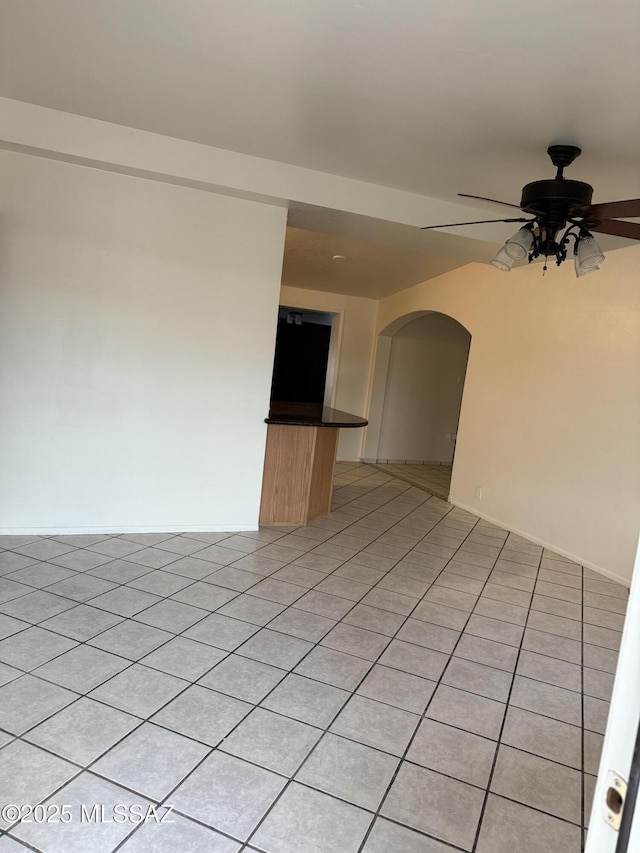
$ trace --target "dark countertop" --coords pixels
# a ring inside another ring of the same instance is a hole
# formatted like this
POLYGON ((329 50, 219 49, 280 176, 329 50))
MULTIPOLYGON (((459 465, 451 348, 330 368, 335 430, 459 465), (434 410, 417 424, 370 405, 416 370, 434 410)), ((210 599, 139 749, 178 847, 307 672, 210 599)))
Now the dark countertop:
POLYGON ((368 421, 358 416, 319 404, 282 402, 274 401, 270 410, 269 415, 264 421, 269 424, 326 427, 335 428, 361 428, 367 426, 368 421))

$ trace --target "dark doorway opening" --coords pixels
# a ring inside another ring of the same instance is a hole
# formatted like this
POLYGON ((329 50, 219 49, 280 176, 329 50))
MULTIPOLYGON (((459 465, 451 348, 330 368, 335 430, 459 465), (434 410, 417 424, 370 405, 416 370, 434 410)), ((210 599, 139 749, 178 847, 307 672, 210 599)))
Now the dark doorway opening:
POLYGON ((323 404, 325 397, 325 390, 333 317, 331 313, 308 311, 284 306, 280 306, 279 310, 275 353, 271 392, 271 401, 323 404))

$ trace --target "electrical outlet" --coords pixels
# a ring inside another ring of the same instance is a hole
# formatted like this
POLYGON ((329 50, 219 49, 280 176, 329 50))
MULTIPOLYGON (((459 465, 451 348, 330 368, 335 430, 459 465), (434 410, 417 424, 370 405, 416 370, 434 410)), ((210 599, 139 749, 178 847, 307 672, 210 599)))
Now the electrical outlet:
POLYGON ((478 500, 482 500, 483 494, 483 490, 481 486, 476 486, 475 489, 475 498, 478 500))

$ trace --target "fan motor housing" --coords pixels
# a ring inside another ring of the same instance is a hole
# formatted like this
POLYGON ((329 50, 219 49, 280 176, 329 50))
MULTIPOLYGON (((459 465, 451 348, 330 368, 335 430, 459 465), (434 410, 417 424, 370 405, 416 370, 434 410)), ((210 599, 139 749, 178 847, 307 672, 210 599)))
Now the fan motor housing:
POLYGON ((583 182, 571 180, 556 180, 548 179, 529 183, 522 189, 521 209, 530 213, 546 215, 551 213, 560 214, 566 219, 573 210, 578 215, 577 208, 587 207, 591 204, 593 189, 589 184, 583 182))

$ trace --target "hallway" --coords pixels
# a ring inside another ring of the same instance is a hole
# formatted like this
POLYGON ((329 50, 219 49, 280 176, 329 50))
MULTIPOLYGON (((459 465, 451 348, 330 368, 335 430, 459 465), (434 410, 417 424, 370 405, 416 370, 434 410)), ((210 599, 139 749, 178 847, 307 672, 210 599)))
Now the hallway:
POLYGON ((47 853, 165 853, 187 849, 204 853, 453 853, 580 853, 606 720, 627 596, 625 588, 450 505, 427 492, 366 464, 338 463, 333 513, 301 528, 240 533, 128 534, 117 536, 1 537, 0 545, 0 736, 2 767, 1 802, 70 804, 72 821, 4 823, 10 834, 0 839, 0 853, 33 849, 47 853), (171 823, 82 821, 80 807, 97 803, 141 807, 172 805, 171 823))

